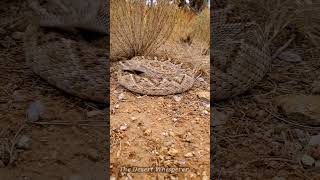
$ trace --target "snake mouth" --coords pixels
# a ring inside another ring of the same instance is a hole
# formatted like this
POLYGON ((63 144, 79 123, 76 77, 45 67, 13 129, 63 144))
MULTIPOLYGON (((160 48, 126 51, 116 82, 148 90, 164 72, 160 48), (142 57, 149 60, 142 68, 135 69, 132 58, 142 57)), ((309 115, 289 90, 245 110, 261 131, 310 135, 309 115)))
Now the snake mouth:
POLYGON ((137 70, 123 70, 123 72, 132 74, 137 75, 142 75, 144 72, 137 70))

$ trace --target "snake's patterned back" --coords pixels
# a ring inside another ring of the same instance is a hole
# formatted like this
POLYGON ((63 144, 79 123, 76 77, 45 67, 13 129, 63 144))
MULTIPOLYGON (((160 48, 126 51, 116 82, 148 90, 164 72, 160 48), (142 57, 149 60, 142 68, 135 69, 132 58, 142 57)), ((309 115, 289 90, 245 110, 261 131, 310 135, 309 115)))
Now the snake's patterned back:
POLYGON ((213 58, 211 64, 211 78, 213 85, 213 100, 220 100, 235 96, 243 93, 257 84, 264 76, 269 69, 271 61, 268 48, 262 32, 260 31, 258 26, 254 24, 236 23, 227 23, 227 15, 228 9, 215 10, 211 20, 211 29, 213 32, 211 52, 213 58))

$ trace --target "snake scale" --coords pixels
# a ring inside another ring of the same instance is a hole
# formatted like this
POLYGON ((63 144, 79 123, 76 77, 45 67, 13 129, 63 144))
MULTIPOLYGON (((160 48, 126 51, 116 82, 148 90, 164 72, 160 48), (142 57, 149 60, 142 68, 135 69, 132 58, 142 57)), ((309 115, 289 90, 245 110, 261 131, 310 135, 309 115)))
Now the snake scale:
MULTIPOLYGON (((27 27, 24 42, 26 61, 33 71, 52 85, 68 93, 81 98, 98 102, 104 102, 106 95, 107 72, 108 60, 106 36, 108 36, 107 28, 108 24, 107 7, 102 0, 87 1, 79 0, 71 0, 67 1, 53 0, 44 8, 41 2, 29 0, 30 6, 36 15, 31 24, 27 27)), ((224 10, 214 12, 211 26, 213 31, 212 46, 213 59, 211 66, 213 89, 214 101, 228 98, 242 93, 250 88, 260 81, 267 71, 270 61, 267 50, 259 38, 258 31, 248 30, 241 24, 231 24, 226 22, 226 14, 224 10)), ((185 92, 191 88, 195 81, 195 74, 193 70, 182 67, 167 60, 139 56, 119 63, 118 80, 119 84, 132 91, 137 93, 151 95, 167 95, 185 92)))

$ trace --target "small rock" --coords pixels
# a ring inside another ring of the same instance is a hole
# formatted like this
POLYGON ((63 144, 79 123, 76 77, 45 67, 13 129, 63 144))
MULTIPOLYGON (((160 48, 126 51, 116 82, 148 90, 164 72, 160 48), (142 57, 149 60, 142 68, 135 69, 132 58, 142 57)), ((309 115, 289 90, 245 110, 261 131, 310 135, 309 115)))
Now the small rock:
POLYGON ((174 97, 173 95, 173 98, 176 102, 180 102, 182 99, 182 97, 180 96, 175 95, 174 97))
POLYGON ((210 101, 210 92, 206 91, 199 91, 201 92, 197 92, 196 94, 198 97, 198 98, 208 101, 210 101))
POLYGON ((278 176, 274 177, 273 176, 272 180, 287 180, 285 178, 278 176))
POLYGON ((303 142, 303 144, 308 142, 309 139, 306 133, 303 131, 299 129, 294 129, 293 132, 294 137, 298 139, 302 144, 303 142))
POLYGON ((320 145, 320 134, 312 136, 311 137, 309 143, 309 145, 320 145))
POLYGON ((138 119, 135 117, 131 117, 132 122, 133 121, 136 121, 138 119))
POLYGON ((168 136, 164 139, 164 141, 163 145, 166 147, 168 147, 172 146, 175 142, 173 138, 168 136))
POLYGON ((202 176, 202 180, 209 180, 209 176, 208 178, 206 171, 203 171, 202 176))
POLYGON ((204 82, 205 81, 204 78, 200 77, 198 77, 197 80, 201 82, 204 82))
POLYGON ((33 122, 35 122, 39 120, 41 115, 43 112, 43 106, 41 102, 40 101, 36 101, 32 103, 31 103, 28 108, 27 111, 27 120, 33 122))
POLYGON ((169 134, 169 135, 173 137, 175 135, 174 132, 170 131, 169 134))
POLYGON ((145 136, 149 136, 152 132, 150 129, 146 129, 144 132, 144 134, 145 136))
POLYGON ((203 110, 202 113, 206 115, 210 114, 209 113, 207 110, 203 110))
POLYGON ((120 93, 118 97, 118 100, 121 101, 125 99, 125 97, 124 93, 120 93))
POLYGON ((313 126, 319 126, 320 124, 320 96, 316 95, 286 95, 282 96, 279 96, 274 99, 275 104, 276 104, 280 111, 282 113, 289 118, 294 121, 299 122, 297 123, 313 126))
POLYGON ((117 109, 121 106, 118 104, 116 104, 115 107, 117 109))
POLYGON ((95 111, 91 111, 87 112, 87 116, 88 118, 99 115, 100 114, 102 114, 102 112, 100 111, 93 110, 95 111))
POLYGON ((194 154, 191 152, 189 152, 184 155, 184 156, 188 158, 191 157, 193 157, 194 154))
POLYGON ((12 34, 12 38, 16 40, 22 40, 23 39, 24 33, 22 32, 15 32, 12 34))
POLYGON ((301 158, 301 163, 306 166, 308 167, 312 167, 313 166, 315 162, 314 158, 313 158, 310 156, 305 154, 305 156, 304 154, 301 158))
POLYGON ((18 140, 16 145, 18 149, 22 149, 26 150, 30 149, 31 143, 32 142, 31 138, 25 135, 22 135, 18 140))
POLYGON ((95 162, 99 160, 99 154, 97 150, 95 149, 90 148, 87 152, 87 155, 90 160, 95 162))
POLYGON ((173 122, 177 122, 179 120, 177 118, 173 118, 173 122))
POLYGON ((174 149, 175 148, 170 148, 168 152, 169 155, 174 156, 178 153, 178 150, 174 149))
POLYGON ((213 118, 214 116, 212 123, 213 121, 212 126, 217 126, 225 124, 227 120, 231 118, 234 114, 234 111, 224 112, 217 111, 215 108, 212 113, 213 113, 213 118))
POLYGON ((310 153, 310 154, 314 159, 319 160, 320 160, 320 145, 316 145, 318 146, 311 146, 310 153))
POLYGON ((302 58, 296 53, 295 53, 291 50, 292 51, 288 50, 290 51, 285 51, 279 54, 278 57, 279 59, 289 62, 302 62, 302 58))
POLYGON ((128 124, 124 123, 126 124, 121 125, 119 129, 124 131, 125 130, 128 128, 128 124))
POLYGON ((263 110, 259 110, 257 113, 258 117, 260 117, 261 118, 266 116, 266 112, 263 110))

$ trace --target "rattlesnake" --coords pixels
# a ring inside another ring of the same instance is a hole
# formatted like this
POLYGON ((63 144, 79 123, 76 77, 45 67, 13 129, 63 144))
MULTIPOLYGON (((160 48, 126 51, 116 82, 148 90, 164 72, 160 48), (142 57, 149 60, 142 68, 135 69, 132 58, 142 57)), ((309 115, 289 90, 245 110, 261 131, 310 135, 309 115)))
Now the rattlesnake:
POLYGON ((26 60, 27 63, 35 73, 48 82, 58 88, 70 94, 86 99, 102 103, 106 100, 107 90, 107 69, 108 65, 107 58, 107 32, 108 18, 105 12, 107 7, 103 5, 102 11, 98 7, 100 2, 97 0, 90 1, 90 4, 82 0, 71 0, 62 2, 61 0, 51 1, 46 8, 40 5, 38 1, 28 0, 34 14, 31 24, 27 27, 24 40, 24 45, 26 60), (90 30, 83 33, 77 29, 81 29, 90 30), (60 28, 58 30, 52 28, 60 28))
MULTIPOLYGON (((47 11, 43 10, 39 11, 38 23, 32 24, 27 28, 25 35, 24 45, 27 62, 35 73, 53 85, 71 94, 82 98, 104 103, 107 90, 107 56, 106 51, 107 49, 105 40, 107 35, 107 31, 108 19, 105 5, 101 10, 100 6, 91 6, 89 2, 86 7, 80 6, 75 6, 73 13, 62 14, 52 15, 47 11), (78 28, 103 33, 97 38, 90 42, 76 31, 78 28), (71 29, 71 32, 51 30, 43 27, 51 27, 63 29, 71 29), (89 13, 87 17, 82 17, 89 13), (93 13, 86 12, 89 10, 93 13)), ((226 13, 224 10, 214 11, 212 25, 213 35, 212 39, 213 43, 213 61, 211 71, 212 72, 213 94, 212 98, 216 100, 225 99, 242 93, 260 81, 265 74, 270 64, 270 60, 267 47, 263 45, 263 41, 256 30, 248 29, 243 25, 239 24, 231 24, 226 22, 226 13)), ((120 69, 118 75, 118 80, 121 85, 130 90, 138 93, 152 95, 165 95, 179 93, 189 90, 192 86, 195 80, 193 71, 189 69, 185 69, 168 61, 140 57, 136 57, 132 59, 121 63, 120 69)), ((31 3, 32 9, 37 9, 39 4, 31 3)), ((82 0, 72 0, 73 4, 82 0)), ((99 5, 98 1, 88 1, 99 5)), ((62 2, 57 0, 58 4, 62 2)))
POLYGON ((268 70, 271 63, 271 59, 268 47, 268 44, 261 29, 255 23, 232 23, 227 21, 229 8, 224 9, 214 10, 214 11, 211 23, 212 35, 212 48, 211 52, 213 57, 213 61, 211 61, 211 83, 213 84, 212 95, 213 95, 212 100, 221 100, 236 96, 245 92, 257 84, 265 75, 268 70))

